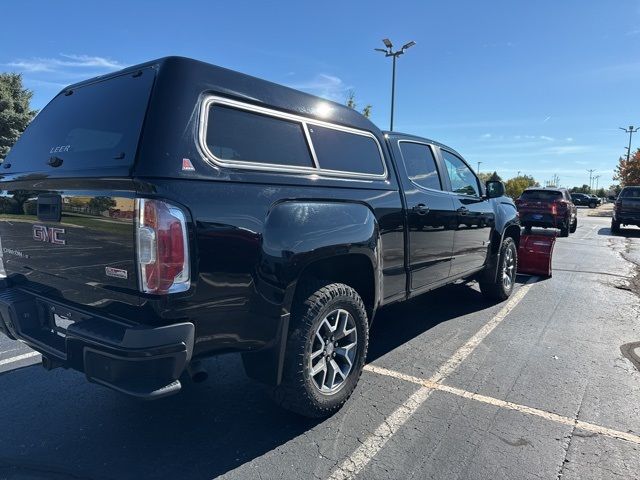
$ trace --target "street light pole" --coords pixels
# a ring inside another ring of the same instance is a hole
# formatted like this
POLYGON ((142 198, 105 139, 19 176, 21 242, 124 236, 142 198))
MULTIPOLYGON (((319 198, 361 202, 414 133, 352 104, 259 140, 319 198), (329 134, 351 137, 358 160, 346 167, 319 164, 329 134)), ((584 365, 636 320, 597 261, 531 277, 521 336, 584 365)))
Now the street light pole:
POLYGON ((585 171, 589 172, 589 191, 591 191, 592 187, 592 175, 595 170, 596 169, 588 169, 585 171))
POLYGON ((477 163, 478 167, 477 165, 477 172, 476 172, 479 176, 480 172, 480 166, 482 163, 483 162, 479 161, 477 163))
POLYGON ((630 158, 632 135, 640 130, 640 127, 636 127, 635 130, 633 125, 632 125, 627 128, 619 127, 622 130, 629 134, 629 145, 627 149, 627 162, 628 162, 630 158))
POLYGON ((385 49, 377 48, 373 50, 384 53, 386 57, 392 57, 392 75, 391 98, 390 128, 390 131, 393 131, 394 115, 395 93, 396 62, 398 57, 403 54, 409 48, 417 44, 415 41, 411 41, 402 46, 400 50, 394 51, 392 42, 387 38, 382 40, 386 48, 385 49))

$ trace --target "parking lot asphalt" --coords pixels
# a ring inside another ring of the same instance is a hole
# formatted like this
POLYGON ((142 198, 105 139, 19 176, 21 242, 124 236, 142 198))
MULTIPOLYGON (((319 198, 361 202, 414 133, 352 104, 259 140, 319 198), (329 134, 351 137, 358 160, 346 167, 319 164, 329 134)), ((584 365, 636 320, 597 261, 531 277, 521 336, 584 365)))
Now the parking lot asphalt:
POLYGON ((607 217, 589 217, 581 207, 577 232, 568 238, 557 238, 552 279, 519 277, 518 288, 510 300, 498 305, 484 301, 475 284, 458 283, 381 311, 374 323, 367 367, 352 398, 338 414, 322 421, 302 419, 272 405, 263 387, 246 379, 238 355, 226 355, 208 360, 209 380, 202 384, 187 384, 181 394, 154 402, 137 402, 86 381, 81 373, 58 369, 48 373, 37 364, 40 358, 23 345, 0 338, 0 479, 88 479, 155 478, 208 479, 220 476, 227 479, 428 478, 639 478, 640 472, 640 373, 620 348, 640 340, 640 305, 634 281, 640 259, 640 229, 633 228, 613 237, 607 217))

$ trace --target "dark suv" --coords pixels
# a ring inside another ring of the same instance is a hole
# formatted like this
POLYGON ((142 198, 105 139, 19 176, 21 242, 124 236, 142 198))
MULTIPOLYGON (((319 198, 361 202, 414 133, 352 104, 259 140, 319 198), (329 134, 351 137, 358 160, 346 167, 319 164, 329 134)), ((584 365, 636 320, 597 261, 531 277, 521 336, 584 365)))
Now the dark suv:
POLYGON ((640 186, 627 186, 622 189, 614 204, 611 226, 612 232, 619 233, 621 225, 633 225, 640 226, 640 186))
POLYGON ((282 406, 311 417, 335 413, 354 390, 366 359, 370 324, 378 309, 463 278, 476 278, 485 296, 499 301, 508 298, 514 288, 520 227, 515 207, 499 181, 482 185, 466 162, 454 149, 428 139, 392 132, 384 133, 356 111, 292 89, 190 59, 168 57, 65 88, 33 121, 0 168, 0 275, 0 330, 41 352, 46 368, 67 367, 84 372, 89 380, 133 396, 150 399, 178 392, 183 372, 198 380, 206 376, 199 360, 215 354, 240 351, 248 375, 272 386, 273 396, 282 406))
POLYGON ((601 203, 600 199, 594 196, 589 195, 582 193, 571 193, 570 196, 573 203, 577 206, 587 206, 590 208, 595 208, 601 203))
POLYGON ((560 229, 560 236, 567 237, 572 233, 576 231, 578 223, 577 214, 577 210, 571 199, 569 192, 563 188, 540 188, 536 187, 526 189, 516 201, 516 203, 520 216, 521 222, 527 232, 530 232, 532 227, 555 228, 560 229))

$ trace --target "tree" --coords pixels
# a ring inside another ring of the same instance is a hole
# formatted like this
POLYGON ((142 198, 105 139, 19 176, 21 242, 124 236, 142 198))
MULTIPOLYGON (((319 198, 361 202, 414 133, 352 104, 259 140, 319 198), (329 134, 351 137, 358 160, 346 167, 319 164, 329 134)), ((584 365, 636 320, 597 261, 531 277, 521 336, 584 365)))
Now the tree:
POLYGON ((532 187, 539 186, 539 184, 532 176, 524 175, 520 175, 510 179, 505 182, 506 192, 507 195, 515 199, 519 197, 526 188, 532 187))
POLYGON ((481 173, 477 173, 477 175, 479 179, 482 183, 486 183, 490 178, 491 176, 492 175, 487 172, 479 172, 481 173))
POLYGON ((581 187, 577 187, 575 186, 570 189, 570 192, 573 193, 579 193, 588 194, 592 193, 589 191, 591 190, 589 186, 585 184, 584 183, 581 187))
POLYGON ((0 73, 0 164, 4 161, 10 149, 15 143, 37 112, 29 107, 33 92, 22 87, 22 75, 13 73, 0 73))
MULTIPOLYGON (((345 104, 348 107, 352 109, 357 110, 357 104, 355 100, 355 90, 351 89, 347 93, 347 98, 345 104)), ((368 104, 363 108, 361 113, 365 118, 370 118, 371 113, 372 109, 372 105, 368 104)))
POLYGON ((115 207, 117 203, 111 197, 105 196, 99 196, 91 198, 88 204, 88 209, 93 212, 100 215, 111 208, 115 207))
POLYGON ((496 171, 494 171, 489 178, 490 181, 503 181, 501 177, 498 175, 496 171))
POLYGON ((616 168, 615 173, 614 180, 618 180, 622 186, 633 185, 640 185, 640 148, 627 160, 626 157, 620 157, 618 165, 616 168))

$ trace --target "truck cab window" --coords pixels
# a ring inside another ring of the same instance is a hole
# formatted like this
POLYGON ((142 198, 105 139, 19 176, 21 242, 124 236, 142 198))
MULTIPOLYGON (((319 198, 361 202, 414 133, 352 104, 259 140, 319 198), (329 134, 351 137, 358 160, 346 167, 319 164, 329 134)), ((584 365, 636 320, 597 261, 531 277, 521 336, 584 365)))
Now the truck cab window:
POLYGON ((409 179, 415 184, 421 187, 431 189, 442 190, 441 183, 433 153, 430 147, 424 144, 411 142, 401 141, 399 145, 403 160, 409 179))
POLYGON ((441 150, 444 161, 450 178, 452 191, 459 194, 474 196, 480 196, 480 192, 477 178, 468 166, 457 156, 445 150, 441 150))

